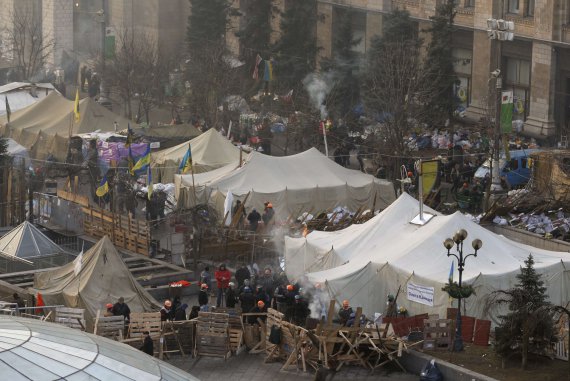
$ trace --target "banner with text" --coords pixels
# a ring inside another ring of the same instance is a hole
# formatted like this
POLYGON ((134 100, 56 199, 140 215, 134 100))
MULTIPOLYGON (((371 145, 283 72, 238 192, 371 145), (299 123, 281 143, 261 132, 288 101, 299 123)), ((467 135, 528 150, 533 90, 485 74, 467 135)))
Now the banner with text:
POLYGON ((434 300, 434 287, 427 287, 411 283, 407 283, 407 297, 409 301, 415 302, 429 306, 433 306, 434 300))

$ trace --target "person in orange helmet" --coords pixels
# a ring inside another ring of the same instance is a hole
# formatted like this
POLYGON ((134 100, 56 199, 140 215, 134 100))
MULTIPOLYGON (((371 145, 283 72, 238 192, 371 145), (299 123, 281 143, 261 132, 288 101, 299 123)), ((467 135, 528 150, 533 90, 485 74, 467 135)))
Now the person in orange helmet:
MULTIPOLYGON (((261 314, 266 313, 267 311, 266 307, 264 302, 260 300, 253 309, 251 309, 250 313, 261 314)), ((248 320, 249 324, 253 324, 258 323, 258 319, 259 319, 264 322, 266 321, 266 315, 252 315, 254 316, 249 316, 248 320)))
POLYGON ((107 317, 114 316, 113 311, 113 304, 111 303, 107 303, 105 307, 106 307, 106 310, 104 314, 104 317, 107 317))
POLYGON ((272 203, 270 202, 266 202, 264 203, 265 207, 262 217, 263 222, 266 227, 270 225, 273 221, 274 215, 275 214, 272 203))

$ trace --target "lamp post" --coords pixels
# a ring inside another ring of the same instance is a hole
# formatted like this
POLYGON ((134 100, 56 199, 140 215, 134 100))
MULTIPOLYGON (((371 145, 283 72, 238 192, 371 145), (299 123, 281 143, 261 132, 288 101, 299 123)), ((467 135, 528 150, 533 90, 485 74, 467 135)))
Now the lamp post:
MULTIPOLYGON (((498 193, 502 191, 500 176, 499 160, 500 152, 500 141, 501 129, 500 125, 502 100, 502 83, 501 68, 502 46, 503 41, 514 41, 514 22, 501 19, 495 19, 491 18, 487 20, 487 32, 489 39, 493 42, 497 63, 497 68, 491 73, 491 77, 496 79, 496 84, 495 89, 496 95, 495 102, 496 106, 495 113, 495 131, 491 179, 492 179, 491 188, 491 193, 498 193)), ((504 1, 502 0, 500 8, 502 15, 504 11, 504 1)))
MULTIPOLYGON (((457 266, 459 274, 459 280, 458 284, 459 288, 458 307, 457 318, 457 325, 453 348, 454 351, 458 352, 463 350, 462 330, 461 319, 461 304, 462 296, 461 298, 462 284, 462 273, 464 269, 466 259, 471 256, 476 257, 478 250, 480 250, 482 246, 482 242, 479 238, 472 241, 472 246, 475 251, 464 256, 463 249, 463 243, 468 234, 466 230, 460 228, 452 238, 447 238, 443 244, 447 251, 447 257, 454 256, 457 260, 457 266), (457 254, 451 253, 451 249, 456 245, 457 254)), ((450 280, 450 286, 452 281, 450 280)))

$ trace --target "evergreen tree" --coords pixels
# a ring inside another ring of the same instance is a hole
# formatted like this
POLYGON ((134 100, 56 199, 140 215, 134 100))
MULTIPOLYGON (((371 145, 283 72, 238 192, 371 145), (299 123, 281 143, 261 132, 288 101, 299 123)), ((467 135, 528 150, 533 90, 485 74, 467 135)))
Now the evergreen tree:
POLYGON ((292 89, 298 94, 302 88, 302 81, 307 75, 316 69, 316 55, 318 51, 315 37, 317 18, 317 4, 316 0, 292 1, 289 8, 282 14, 280 26, 281 26, 281 35, 274 47, 275 57, 276 61, 275 70, 277 81, 277 86, 280 91, 288 91, 292 89))
POLYGON ((352 12, 349 10, 339 10, 339 15, 340 23, 336 33, 333 36, 333 58, 322 60, 321 67, 323 71, 332 73, 335 84, 326 101, 327 107, 333 114, 335 118, 347 118, 353 107, 359 102, 360 92, 360 87, 358 78, 359 58, 353 48, 360 43, 361 39, 355 39, 352 26, 352 12))
POLYGON ((189 58, 186 73, 191 86, 190 102, 211 127, 216 125, 218 118, 218 106, 221 98, 227 94, 230 83, 230 68, 226 58, 227 52, 225 38, 231 10, 230 0, 189 0, 191 4, 191 12, 187 34, 189 58))
POLYGON ((454 71, 454 59, 452 53, 452 40, 455 11, 454 0, 448 0, 437 6, 435 16, 430 17, 432 23, 429 31, 432 37, 431 42, 428 47, 426 65, 426 69, 427 73, 426 80, 433 85, 433 93, 426 105, 426 113, 428 116, 428 121, 440 125, 445 123, 446 119, 451 120, 458 103, 454 91, 455 87, 458 80, 454 71))
POLYGON ((502 297, 496 302, 508 304, 508 314, 500 316, 501 320, 500 328, 501 333, 497 339, 496 352, 505 359, 516 353, 520 353, 522 358, 521 366, 524 370, 527 365, 529 352, 538 353, 550 346, 554 332, 551 306, 547 299, 546 288, 540 274, 536 272, 532 255, 529 256, 517 277, 518 282, 513 289, 497 292, 502 297))
MULTIPOLYGON (((258 53, 264 59, 269 59, 271 52, 271 44, 272 20, 275 16, 276 8, 274 4, 274 0, 250 0, 245 3, 245 7, 244 11, 240 13, 240 17, 246 22, 243 26, 236 34, 240 41, 241 48, 240 59, 247 63, 244 67, 244 77, 250 81, 252 78, 253 66, 255 63, 255 59, 258 53)), ((245 94, 249 96, 254 94, 245 94)))

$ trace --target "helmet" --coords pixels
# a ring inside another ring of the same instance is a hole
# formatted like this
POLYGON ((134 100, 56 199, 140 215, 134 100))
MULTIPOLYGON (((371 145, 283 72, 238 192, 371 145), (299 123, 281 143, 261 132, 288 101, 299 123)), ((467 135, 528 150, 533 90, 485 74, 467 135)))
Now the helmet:
POLYGON ((107 303, 106 306, 107 309, 113 308, 113 304, 111 303, 107 303))
POLYGON ((265 304, 264 302, 260 300, 260 301, 257 302, 258 307, 262 308, 266 305, 265 304))
POLYGON ((172 305, 172 302, 170 300, 166 300, 164 303, 164 306, 169 307, 173 306, 172 305))
POLYGON ((201 285, 201 289, 208 289, 208 285, 206 283, 202 283, 201 285))
POLYGON ((273 208, 272 202, 271 204, 270 201, 267 205, 267 208, 273 208))
POLYGON ((292 291, 294 290, 294 286, 292 285, 287 285, 287 291, 292 291))
POLYGON ((234 282, 230 282, 229 285, 230 288, 232 288, 236 285, 235 284, 234 282))

